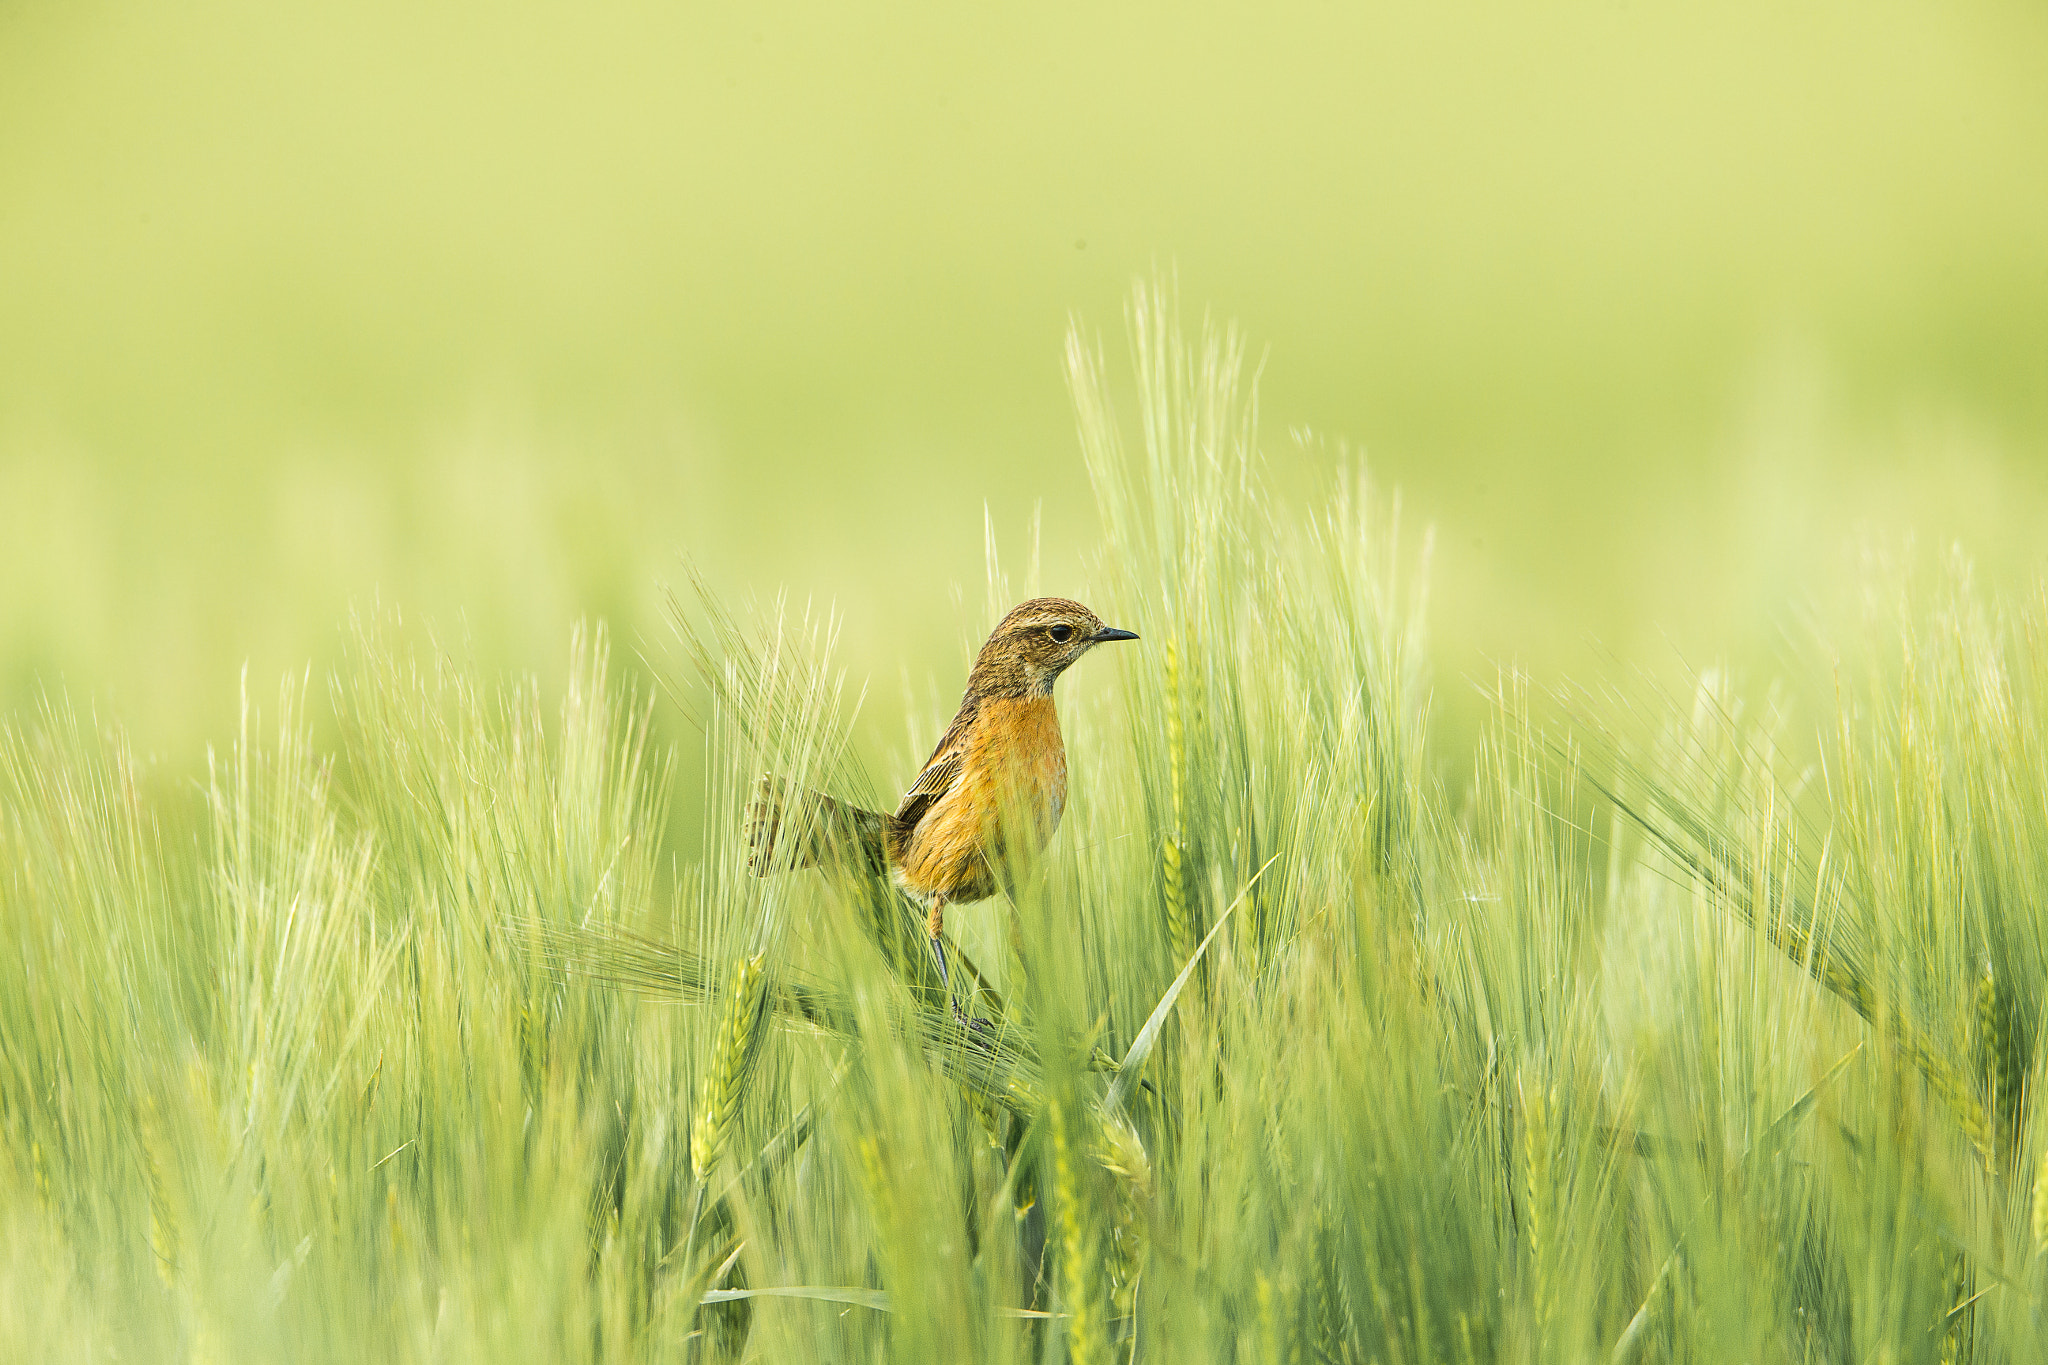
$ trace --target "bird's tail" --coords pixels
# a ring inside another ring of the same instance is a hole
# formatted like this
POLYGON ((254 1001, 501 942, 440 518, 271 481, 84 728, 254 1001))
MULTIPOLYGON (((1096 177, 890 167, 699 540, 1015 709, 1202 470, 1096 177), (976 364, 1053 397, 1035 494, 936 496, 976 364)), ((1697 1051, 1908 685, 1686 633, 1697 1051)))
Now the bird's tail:
POLYGON ((762 776, 748 811, 749 871, 758 876, 819 866, 859 868, 880 876, 887 868, 887 837, 890 817, 836 799, 817 791, 798 788, 780 777, 762 776))

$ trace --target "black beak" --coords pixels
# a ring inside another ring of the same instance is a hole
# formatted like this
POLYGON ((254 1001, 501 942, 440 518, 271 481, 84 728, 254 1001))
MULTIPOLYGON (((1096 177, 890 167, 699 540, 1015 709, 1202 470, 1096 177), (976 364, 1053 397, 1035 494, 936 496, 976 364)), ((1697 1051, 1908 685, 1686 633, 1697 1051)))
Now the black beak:
POLYGON ((1105 627, 1097 631, 1089 638, 1096 643, 1130 640, 1135 640, 1140 638, 1136 633, 1124 630, 1105 627))

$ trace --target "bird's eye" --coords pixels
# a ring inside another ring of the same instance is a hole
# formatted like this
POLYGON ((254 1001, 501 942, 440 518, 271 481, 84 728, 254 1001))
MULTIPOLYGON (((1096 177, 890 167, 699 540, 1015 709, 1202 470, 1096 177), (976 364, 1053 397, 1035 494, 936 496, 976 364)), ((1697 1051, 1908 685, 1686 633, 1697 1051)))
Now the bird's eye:
POLYGON ((1071 626, 1063 624, 1051 626, 1048 632, 1054 642, 1064 644, 1071 638, 1073 631, 1071 626))

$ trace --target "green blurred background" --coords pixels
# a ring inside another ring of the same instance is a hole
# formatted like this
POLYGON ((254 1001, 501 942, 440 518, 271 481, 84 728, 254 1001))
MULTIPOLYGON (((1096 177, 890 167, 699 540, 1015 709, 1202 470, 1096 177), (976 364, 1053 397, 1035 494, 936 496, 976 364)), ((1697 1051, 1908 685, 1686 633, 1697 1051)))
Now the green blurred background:
POLYGON ((0 702, 14 710, 52 684, 95 702, 175 766, 230 731, 243 662, 257 681, 336 656, 351 605, 394 603, 494 670, 560 675, 569 621, 596 613, 628 640, 658 635, 657 588, 688 550, 722 588, 838 604, 852 664, 885 698, 959 681, 962 640, 983 631, 983 513, 1019 565, 1041 502, 1045 589, 1082 592, 1095 525, 1062 378, 1062 334, 1077 315, 1117 351, 1132 278, 1171 269, 1186 311, 1240 321, 1264 360, 1264 414, 1281 483, 1311 489, 1332 457, 1295 451, 1296 427, 1349 442, 1436 537, 1433 605, 1439 678, 1451 682, 1515 658, 1546 674, 1591 667, 1600 650, 1764 657, 1787 618, 1851 599, 1860 546, 1962 541, 1995 576, 2033 573, 2048 493, 2048 10, 2022 3, 1256 5, 799 6, 8 2, 0 6, 0 702))

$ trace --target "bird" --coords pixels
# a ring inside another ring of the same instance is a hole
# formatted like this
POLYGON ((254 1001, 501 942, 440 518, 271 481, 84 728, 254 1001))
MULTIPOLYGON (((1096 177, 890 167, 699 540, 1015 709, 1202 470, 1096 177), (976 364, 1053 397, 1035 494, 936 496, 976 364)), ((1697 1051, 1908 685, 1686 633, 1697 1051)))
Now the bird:
POLYGON ((1041 596, 1018 604, 999 621, 972 663, 960 708, 892 815, 869 810, 816 791, 796 791, 778 778, 763 778, 751 808, 748 829, 750 871, 759 876, 817 866, 852 865, 883 876, 926 913, 925 931, 940 972, 941 990, 947 990, 947 962, 942 937, 945 908, 1009 891, 1007 880, 1014 856, 1039 852, 1055 835, 1069 789, 1067 759, 1052 691, 1061 674, 1097 645, 1141 638, 1132 631, 1107 627, 1089 608, 1069 599, 1041 596))

